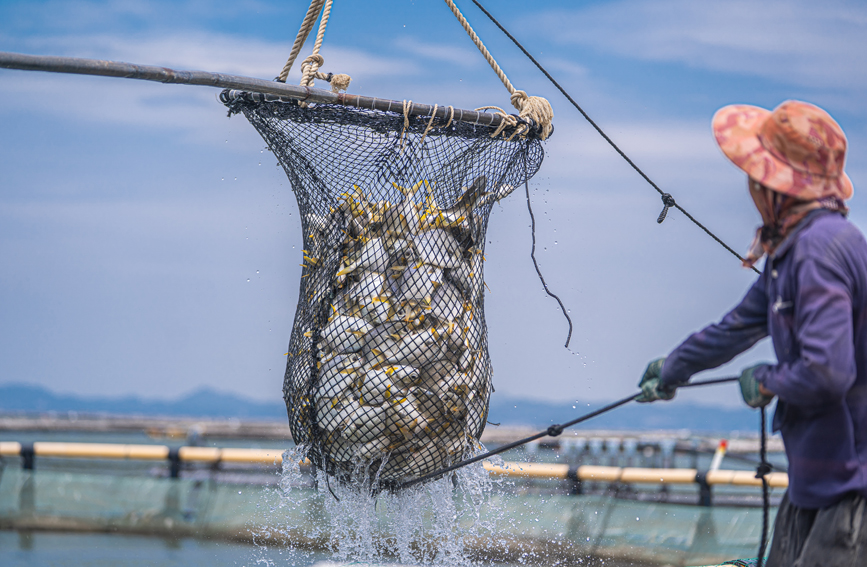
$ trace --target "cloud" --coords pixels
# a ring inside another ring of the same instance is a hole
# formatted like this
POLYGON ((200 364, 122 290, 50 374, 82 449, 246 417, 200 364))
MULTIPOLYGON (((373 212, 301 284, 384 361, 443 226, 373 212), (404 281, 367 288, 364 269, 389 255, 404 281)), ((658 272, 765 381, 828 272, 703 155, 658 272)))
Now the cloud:
POLYGON ((424 58, 433 60, 440 61, 465 68, 470 68, 479 66, 480 60, 480 55, 476 50, 467 48, 457 47, 448 44, 423 42, 413 37, 400 37, 395 42, 395 47, 424 58))
POLYGON ((864 5, 840 0, 820 3, 803 0, 776 0, 759 3, 743 0, 709 3, 686 0, 624 0, 581 9, 549 11, 536 17, 536 24, 545 28, 554 42, 583 45, 637 59, 678 62, 699 68, 757 76, 802 86, 850 87, 867 85, 867 60, 862 56, 867 49, 867 9, 864 5))

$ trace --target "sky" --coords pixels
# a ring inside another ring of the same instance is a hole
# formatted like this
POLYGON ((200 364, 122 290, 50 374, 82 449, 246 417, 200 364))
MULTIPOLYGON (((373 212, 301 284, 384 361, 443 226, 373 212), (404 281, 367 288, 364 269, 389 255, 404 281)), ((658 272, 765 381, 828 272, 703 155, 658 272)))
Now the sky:
MULTIPOLYGON (((0 383, 25 382, 80 395, 172 398, 205 386, 261 400, 279 400, 300 278, 301 226, 291 185, 260 137, 242 116, 228 118, 214 88, 0 69, 0 383)), ((567 326, 556 303, 545 295, 529 258, 531 239, 526 199, 517 191, 494 208, 488 231, 486 313, 496 396, 550 400, 603 401, 632 394, 646 364, 734 306, 757 277, 676 210, 660 225, 655 221, 662 207, 659 195, 629 167, 469 0, 458 4, 516 87, 550 100, 556 132, 545 144, 546 159, 530 186, 537 227, 537 257, 550 288, 562 298, 575 325, 570 351, 564 348, 567 326)), ((847 169, 856 187, 850 220, 864 230, 867 214, 860 191, 867 158, 867 5, 859 2, 630 0, 605 2, 488 0, 487 6, 609 135, 660 187, 737 251, 745 252, 759 219, 747 193, 745 175, 727 161, 713 142, 709 121, 718 107, 739 102, 771 108, 788 99, 808 100, 828 110, 846 130, 850 145, 847 169)), ((300 1, 4 1, 0 1, 0 51, 106 59, 271 79, 280 72, 308 4, 300 1)), ((473 109, 485 105, 510 106, 508 93, 441 1, 383 0, 363 3, 336 0, 323 46, 324 72, 350 73, 352 93, 473 109)), ((730 407, 741 402, 736 386, 680 392, 677 398, 730 407)), ((755 361, 774 360, 768 340, 710 375, 732 375, 755 361)))

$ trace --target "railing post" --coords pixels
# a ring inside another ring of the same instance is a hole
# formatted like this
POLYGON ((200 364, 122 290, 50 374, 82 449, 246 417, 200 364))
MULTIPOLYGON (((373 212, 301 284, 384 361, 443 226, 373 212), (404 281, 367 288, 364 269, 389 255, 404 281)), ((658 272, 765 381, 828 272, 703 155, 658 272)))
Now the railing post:
POLYGON ((20 443, 20 455, 22 459, 22 468, 25 470, 34 470, 35 466, 35 452, 33 443, 20 443))
POLYGON ((583 483, 579 475, 579 466, 576 464, 570 466, 566 476, 567 480, 570 484, 570 495, 580 495, 584 493, 583 483))
POLYGON ((712 490, 710 485, 707 480, 707 472, 702 472, 697 472, 695 481, 699 486, 700 490, 699 497, 699 506, 708 507, 712 507, 712 490))
POLYGON ((168 458, 170 465, 170 478, 175 479, 179 478, 180 473, 181 461, 179 453, 179 448, 175 447, 176 448, 170 448, 168 458))

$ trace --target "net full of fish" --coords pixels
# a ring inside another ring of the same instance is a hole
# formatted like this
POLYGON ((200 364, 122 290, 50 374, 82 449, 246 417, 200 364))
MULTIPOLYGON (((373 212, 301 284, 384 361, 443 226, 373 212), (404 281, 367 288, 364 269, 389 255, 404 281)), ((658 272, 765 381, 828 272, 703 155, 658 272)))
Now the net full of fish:
POLYGON ((258 130, 287 173, 301 213, 304 248, 303 269, 284 382, 284 395, 294 441, 307 447, 307 458, 330 476, 350 483, 373 479, 382 488, 394 487, 458 461, 478 448, 493 387, 484 311, 484 247, 488 220, 494 204, 538 172, 544 154, 538 139, 492 137, 490 127, 456 121, 428 129, 429 120, 392 113, 324 105, 303 108, 295 104, 246 97, 233 100, 229 112, 242 112, 258 130))

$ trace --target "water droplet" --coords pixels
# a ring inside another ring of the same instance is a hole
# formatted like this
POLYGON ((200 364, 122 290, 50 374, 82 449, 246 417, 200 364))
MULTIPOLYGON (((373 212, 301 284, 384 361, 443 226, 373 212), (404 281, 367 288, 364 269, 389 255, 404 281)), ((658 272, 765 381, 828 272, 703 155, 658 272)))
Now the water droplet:
POLYGON ((247 280, 248 284, 250 282, 250 278, 247 278, 246 282, 247 280))
POLYGON ((259 274, 261 272, 258 270, 256 270, 256 274, 259 274))

